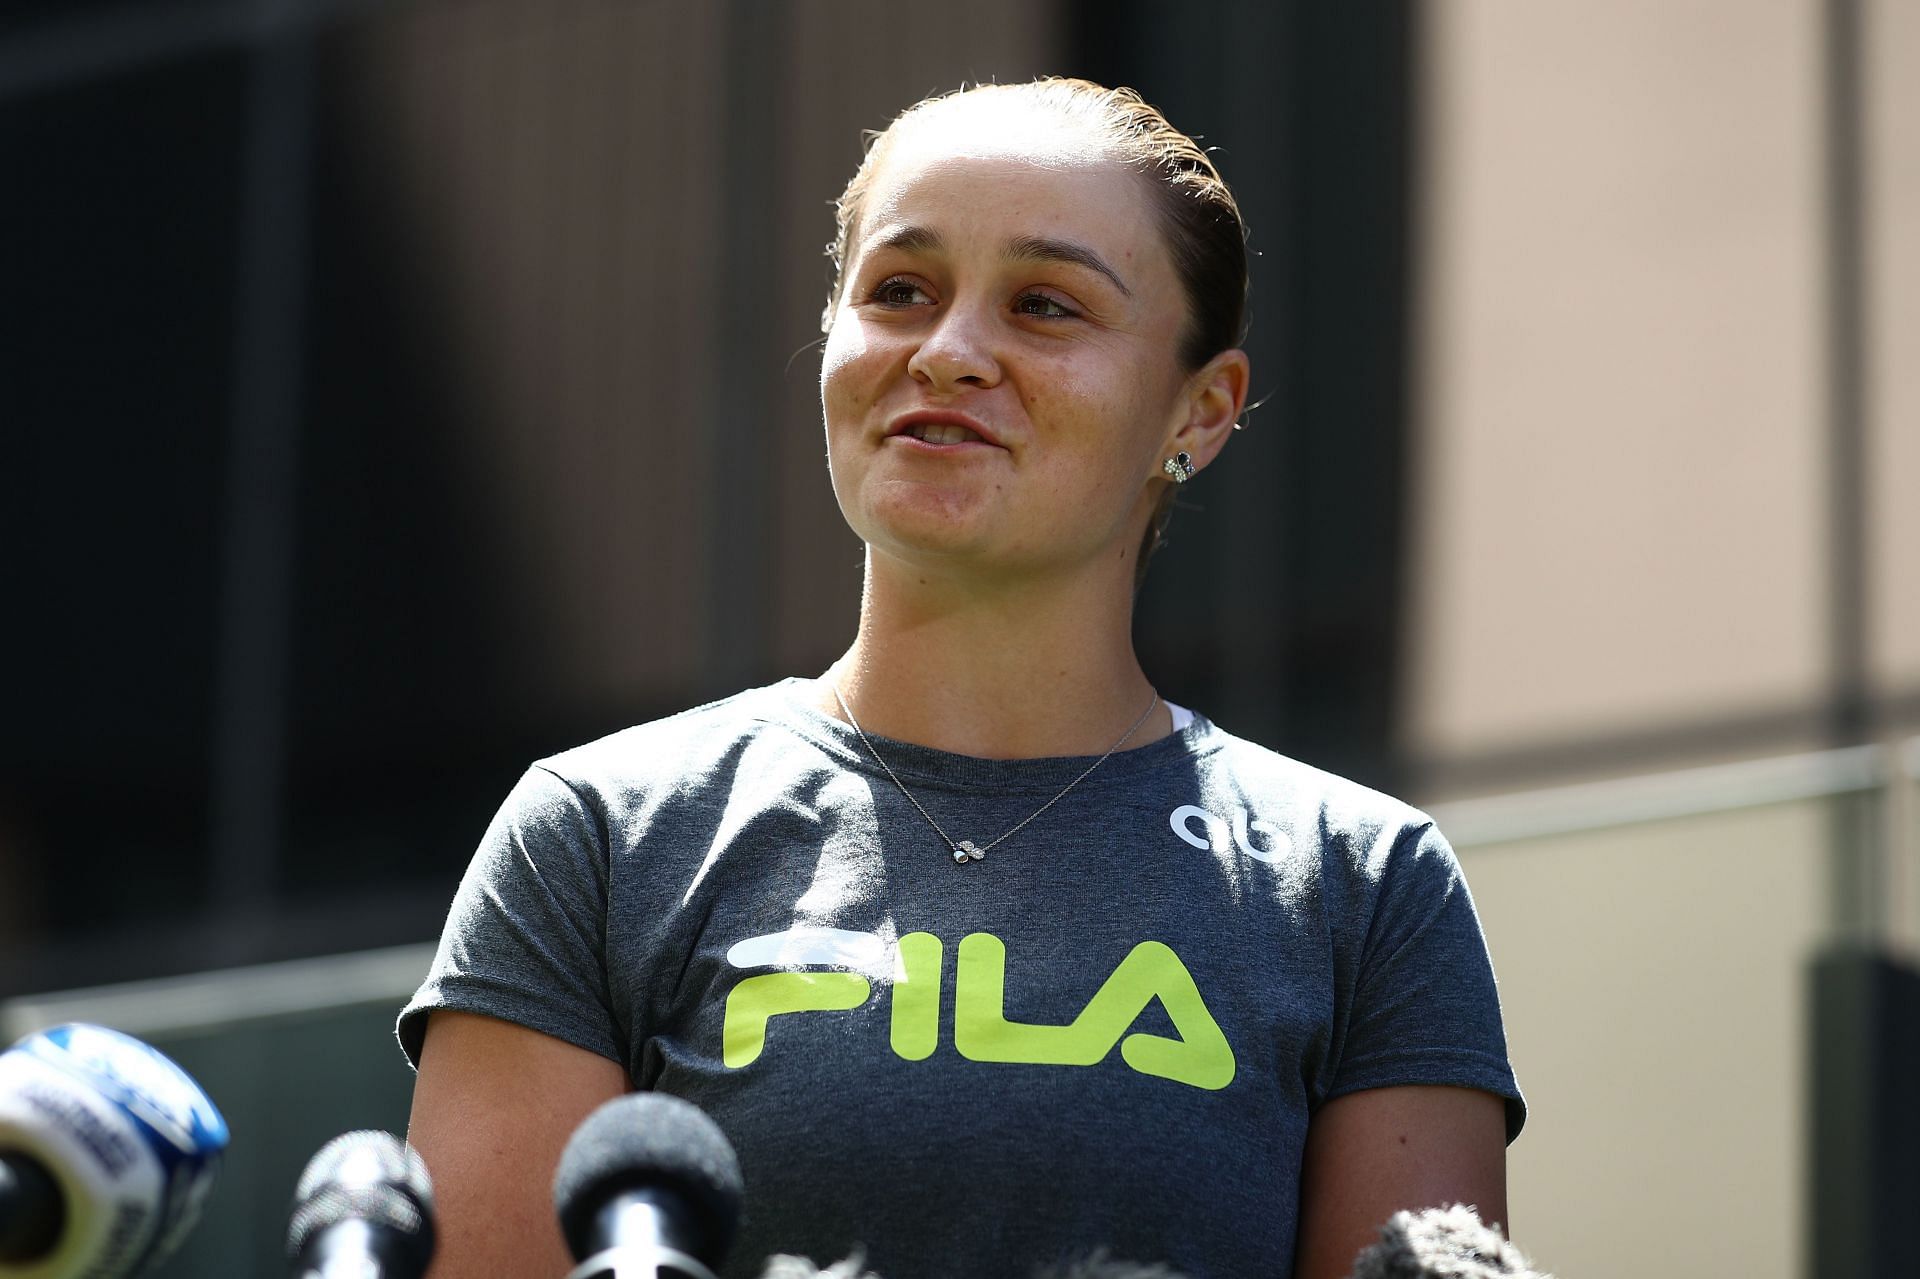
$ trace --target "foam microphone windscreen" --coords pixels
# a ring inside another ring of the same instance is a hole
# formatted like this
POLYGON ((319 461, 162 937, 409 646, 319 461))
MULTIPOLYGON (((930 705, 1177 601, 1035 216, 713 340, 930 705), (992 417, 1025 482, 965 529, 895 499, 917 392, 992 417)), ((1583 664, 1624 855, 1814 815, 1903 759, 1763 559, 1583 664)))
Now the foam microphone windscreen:
POLYGON ((1381 1230, 1381 1240, 1358 1254, 1350 1279, 1553 1279, 1534 1270, 1523 1254, 1494 1229, 1483 1223, 1471 1207, 1457 1206, 1396 1213, 1381 1230))
POLYGON ((416 1151, 386 1131, 362 1130, 335 1137, 310 1160, 297 1184, 287 1237, 287 1256, 297 1261, 323 1234, 347 1222, 363 1223, 378 1235, 379 1247, 390 1256, 388 1265, 408 1274, 424 1274, 435 1248, 433 1194, 426 1164, 416 1151))
POLYGON ((744 1188, 736 1153, 714 1121, 692 1103, 662 1093, 636 1093, 605 1103, 585 1120, 570 1139, 557 1168, 553 1195, 563 1233, 578 1258, 590 1252, 597 1213, 614 1197, 626 1191, 668 1189, 687 1200, 706 1239, 723 1251, 737 1224, 744 1188))

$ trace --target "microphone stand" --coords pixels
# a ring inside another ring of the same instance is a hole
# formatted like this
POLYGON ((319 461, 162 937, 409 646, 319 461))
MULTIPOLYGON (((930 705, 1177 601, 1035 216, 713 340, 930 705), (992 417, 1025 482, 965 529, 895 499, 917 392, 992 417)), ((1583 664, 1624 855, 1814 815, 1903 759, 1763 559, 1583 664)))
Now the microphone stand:
POLYGON ((585 1258, 566 1279, 716 1279, 712 1271, 680 1246, 699 1246, 688 1237, 689 1225, 679 1198, 653 1189, 638 1189, 618 1195, 600 1211, 598 1241, 623 1240, 585 1258))
POLYGON ((716 1279, 713 1272, 691 1256, 670 1248, 627 1245, 607 1249, 586 1259, 567 1275, 567 1279, 716 1279))

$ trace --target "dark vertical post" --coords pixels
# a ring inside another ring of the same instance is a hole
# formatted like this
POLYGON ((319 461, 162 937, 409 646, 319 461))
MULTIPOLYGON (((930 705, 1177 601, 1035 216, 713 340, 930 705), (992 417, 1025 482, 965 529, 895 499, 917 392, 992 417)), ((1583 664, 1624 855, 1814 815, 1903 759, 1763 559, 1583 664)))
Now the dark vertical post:
MULTIPOLYGON (((1869 487, 1867 483, 1867 299, 1862 37, 1860 0, 1826 0, 1824 7, 1823 123, 1827 457, 1826 491, 1827 551, 1828 730, 1834 745, 1847 746, 1869 741, 1873 734, 1869 656, 1869 487)), ((1880 903, 1875 795, 1837 797, 1832 807, 1832 861, 1836 921, 1844 933, 1868 938, 1878 930, 1880 903)))
MULTIPOLYGON (((1879 791, 1835 796, 1830 821, 1833 912, 1838 944, 1814 961, 1811 983, 1808 1275, 1813 1279, 1874 1279, 1912 1271, 1909 1219, 1920 1190, 1920 974, 1873 951, 1881 926, 1879 791)), ((1826 490, 1827 552, 1828 732, 1835 746, 1871 742, 1874 730, 1870 690, 1867 346, 1868 286, 1862 15, 1860 0, 1824 0, 1822 45, 1827 456, 1826 490)))
POLYGON ((729 0, 725 11, 720 188, 722 213, 713 267, 714 357, 710 417, 698 427, 708 432, 707 564, 703 678, 708 695, 734 690, 765 673, 771 595, 769 537, 776 417, 781 403, 774 306, 767 294, 782 272, 776 256, 780 240, 771 221, 780 206, 784 152, 780 112, 789 60, 786 50, 789 6, 776 0, 729 0))
POLYGON ((1097 79, 1133 85, 1183 129, 1222 149, 1218 160, 1251 226, 1253 394, 1265 398, 1244 432, 1184 499, 1167 545, 1149 576, 1139 609, 1140 650, 1150 665, 1174 666, 1175 685, 1229 727, 1318 764, 1391 789, 1401 781, 1394 726, 1399 711, 1412 268, 1414 6, 1403 0, 1348 5, 1254 0, 1199 0, 1177 7, 1140 0, 1085 0, 1071 9, 1074 68, 1097 79))
POLYGON ((251 64, 232 376, 232 411, 227 473, 213 719, 211 899, 229 919, 221 935, 244 952, 260 911, 271 903, 282 841, 295 502, 308 241, 307 223, 314 87, 314 37, 309 23, 288 19, 295 0, 265 0, 251 64))
POLYGON ((1287 259, 1292 283, 1286 354, 1290 392, 1282 410, 1286 442, 1281 614, 1292 658, 1281 675, 1292 721, 1313 727, 1312 761, 1394 791, 1405 784, 1395 725, 1401 708, 1403 611, 1411 338, 1414 13, 1405 0, 1376 0, 1363 4, 1297 4, 1292 50, 1281 77, 1290 95, 1287 259))
POLYGON ((1920 971, 1862 949, 1843 945, 1815 959, 1810 976, 1811 1104, 1809 1222, 1805 1250, 1808 1279, 1879 1279, 1913 1273, 1911 1215, 1920 1198, 1920 1022, 1920 971))

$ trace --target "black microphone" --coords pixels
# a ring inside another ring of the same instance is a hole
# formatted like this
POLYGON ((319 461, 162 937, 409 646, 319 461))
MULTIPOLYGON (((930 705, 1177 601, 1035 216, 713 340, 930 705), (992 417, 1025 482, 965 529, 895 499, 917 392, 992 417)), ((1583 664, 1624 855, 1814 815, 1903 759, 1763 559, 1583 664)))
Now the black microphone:
POLYGON ((287 1253, 296 1279, 421 1279, 432 1260, 435 1244, 432 1191, 426 1167, 418 1152, 384 1131, 356 1131, 334 1138, 311 1159, 298 1182, 288 1228, 287 1253))
POLYGON ((146 1043, 103 1027, 75 1022, 30 1035, 0 1055, 0 1279, 125 1279, 151 1267, 172 1252, 197 1222, 229 1139, 226 1124, 206 1094, 174 1063, 146 1043))
POLYGON ((1522 1253, 1494 1229, 1484 1224, 1471 1207, 1456 1205, 1449 1208, 1430 1208, 1415 1212, 1403 1211, 1395 1214, 1381 1229, 1381 1241, 1360 1252, 1349 1279, 1552 1279, 1535 1271, 1522 1253))
POLYGON ((695 1105, 665 1094, 640 1092, 602 1104, 573 1134, 558 1164, 553 1191, 562 1233, 579 1265, 567 1279, 712 1279, 733 1238, 744 1189, 735 1151, 717 1125, 695 1105))

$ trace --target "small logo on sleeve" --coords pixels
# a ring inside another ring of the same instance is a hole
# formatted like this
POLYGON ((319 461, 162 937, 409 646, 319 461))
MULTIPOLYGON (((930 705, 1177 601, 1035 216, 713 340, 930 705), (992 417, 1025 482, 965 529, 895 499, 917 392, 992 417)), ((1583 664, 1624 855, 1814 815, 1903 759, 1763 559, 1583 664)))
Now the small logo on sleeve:
POLYGON ((1289 856, 1293 846, 1285 831, 1273 823, 1255 819, 1245 807, 1234 808, 1230 821, 1195 805, 1183 805, 1170 812, 1169 824, 1174 834, 1193 847, 1222 853, 1229 852, 1235 847, 1246 856, 1268 864, 1277 864, 1289 856), (1259 835, 1260 847, 1253 839, 1259 835))

